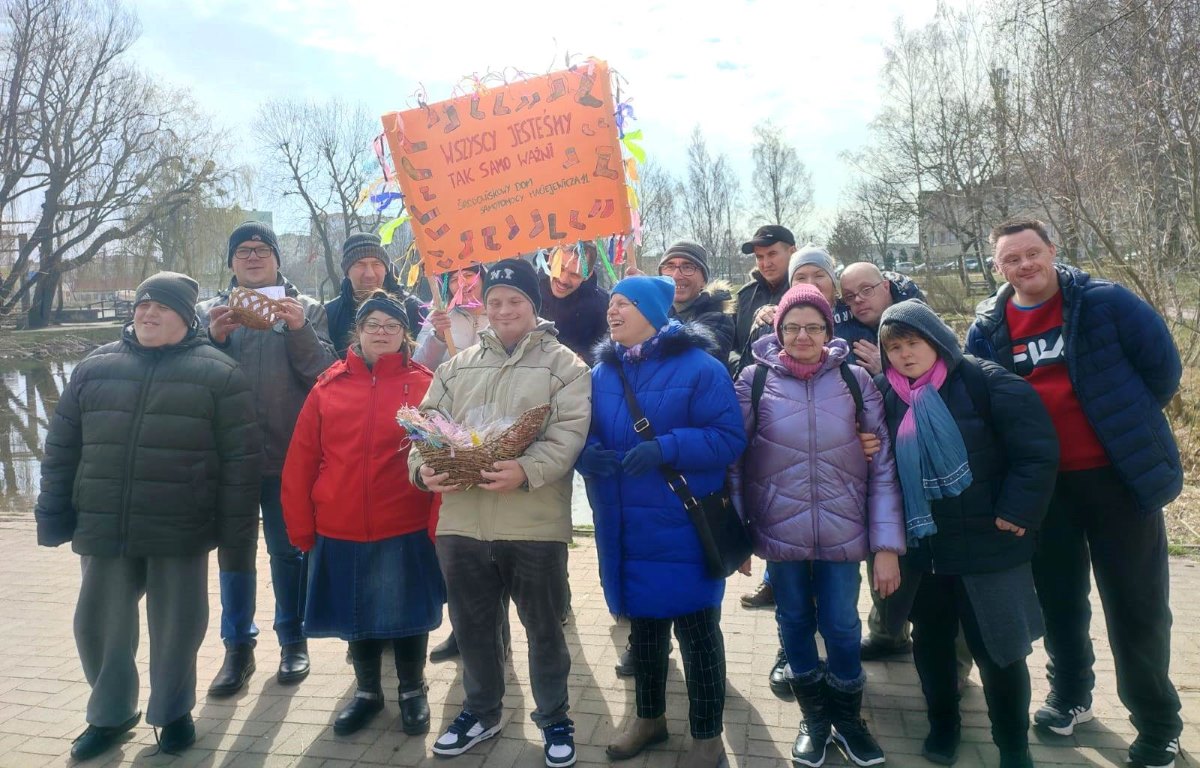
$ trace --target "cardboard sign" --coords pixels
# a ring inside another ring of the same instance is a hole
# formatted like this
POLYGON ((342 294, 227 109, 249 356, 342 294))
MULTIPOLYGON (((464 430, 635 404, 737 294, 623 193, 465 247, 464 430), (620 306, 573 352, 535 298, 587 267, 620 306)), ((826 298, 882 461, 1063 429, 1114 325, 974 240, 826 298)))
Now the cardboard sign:
POLYGON ((487 263, 564 243, 626 233, 631 230, 629 200, 607 64, 593 59, 588 64, 407 111, 389 113, 381 118, 427 274, 440 274, 479 262, 487 263))

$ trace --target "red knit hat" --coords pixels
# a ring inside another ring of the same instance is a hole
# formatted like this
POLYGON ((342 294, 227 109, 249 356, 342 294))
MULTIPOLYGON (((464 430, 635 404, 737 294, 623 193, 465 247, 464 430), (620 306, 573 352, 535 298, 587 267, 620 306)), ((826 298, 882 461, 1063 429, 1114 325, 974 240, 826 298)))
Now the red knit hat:
POLYGON ((782 329, 783 320, 789 311, 797 306, 807 305, 816 309, 824 316, 830 337, 834 335, 835 325, 832 310, 828 301, 817 287, 811 284, 801 283, 789 289, 780 300, 775 316, 775 332, 778 339, 783 344, 782 329))

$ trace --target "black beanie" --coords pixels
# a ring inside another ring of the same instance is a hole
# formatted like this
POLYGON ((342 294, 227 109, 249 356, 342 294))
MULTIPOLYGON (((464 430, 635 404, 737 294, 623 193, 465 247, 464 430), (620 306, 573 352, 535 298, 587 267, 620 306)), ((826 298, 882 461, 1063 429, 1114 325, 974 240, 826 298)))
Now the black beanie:
POLYGON ((252 241, 261 242, 271 247, 278 267, 281 263, 278 241, 275 234, 269 225, 256 221, 246 221, 238 226, 231 234, 228 242, 227 266, 232 268, 234 253, 238 246, 245 242, 252 241))
POLYGON ((198 299, 198 283, 186 274, 168 271, 164 271, 155 274, 143 281, 136 289, 134 307, 146 301, 155 301, 168 307, 177 313, 189 327, 196 317, 195 305, 198 299))
POLYGON ((690 241, 682 240, 676 242, 669 246, 659 263, 660 274, 662 265, 668 260, 674 258, 683 258, 695 264, 701 270, 705 283, 709 281, 708 253, 702 245, 690 241))
POLYGON ((497 286, 504 286, 512 288, 524 294, 532 304, 537 315, 541 313, 541 297, 539 280, 535 269, 530 263, 521 259, 505 259, 486 267, 483 286, 483 298, 485 302, 488 291, 497 286))
POLYGON ((390 266, 390 258, 382 246, 380 237, 374 233, 360 232, 351 235, 346 239, 342 247, 341 267, 345 276, 350 268, 358 259, 375 258, 386 266, 390 266))
POLYGON ((377 290, 358 307, 355 316, 356 323, 361 324, 368 315, 375 311, 381 311, 399 321, 407 331, 411 331, 406 309, 397 297, 380 290, 377 290))

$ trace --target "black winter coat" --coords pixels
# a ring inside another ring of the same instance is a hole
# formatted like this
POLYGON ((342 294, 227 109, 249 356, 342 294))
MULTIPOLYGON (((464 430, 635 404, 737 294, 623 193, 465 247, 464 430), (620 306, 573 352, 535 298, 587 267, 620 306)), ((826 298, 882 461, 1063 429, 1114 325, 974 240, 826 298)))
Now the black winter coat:
POLYGON ((743 356, 747 365, 754 362, 749 346, 757 337, 752 331, 754 315, 760 307, 771 305, 777 305, 786 291, 791 287, 788 280, 783 280, 776 286, 771 286, 756 269, 751 272, 751 280, 738 290, 736 300, 735 330, 733 352, 733 359, 730 366, 731 371, 737 372, 742 367, 738 362, 743 356))
POLYGON ((733 349, 735 329, 734 305, 733 296, 724 281, 716 281, 701 292, 683 312, 677 312, 673 305, 668 313, 669 317, 678 319, 683 324, 693 323, 702 326, 711 332, 717 343, 717 349, 711 352, 719 361, 728 366, 731 362, 731 353, 733 349))
POLYGON ((564 298, 554 296, 550 284, 550 277, 544 274, 540 278, 540 288, 542 304, 539 316, 554 323, 559 341, 577 354, 590 366, 594 365, 594 346, 608 334, 606 315, 609 298, 608 294, 598 286, 597 273, 593 271, 577 290, 564 298))
MULTIPOLYGON (((342 280, 339 296, 325 303, 324 307, 327 317, 329 335, 339 358, 345 359, 347 348, 356 340, 352 338, 357 308, 354 300, 353 287, 348 277, 342 280)), ((415 339, 421 328, 427 313, 420 300, 401 287, 389 271, 384 280, 384 289, 402 298, 406 313, 410 337, 415 339)))
MULTIPOLYGON (((908 549, 908 563, 920 570, 957 575, 1003 571, 1031 560, 1035 548, 1036 534, 1049 504, 1056 480, 1059 450, 1057 436, 1040 397, 1029 383, 992 362, 964 356, 951 370, 939 393, 961 431, 974 480, 960 496, 932 501, 931 509, 938 532, 908 549), (995 527, 997 516, 1028 530, 1020 537, 995 527), (978 413, 965 376, 973 376, 981 407, 986 392, 986 413, 978 413), (974 367, 975 371, 964 371, 965 366, 974 367)), ((874 379, 883 396, 889 433, 894 445, 899 424, 908 409, 882 373, 874 379)))
POLYGON ((104 557, 189 556, 220 547, 221 565, 252 569, 257 539, 261 467, 261 438, 249 385, 235 362, 192 331, 180 344, 157 348, 141 347, 128 324, 121 340, 96 349, 76 367, 51 419, 41 470, 41 490, 35 511, 39 545, 56 546, 71 540, 75 553, 104 557))

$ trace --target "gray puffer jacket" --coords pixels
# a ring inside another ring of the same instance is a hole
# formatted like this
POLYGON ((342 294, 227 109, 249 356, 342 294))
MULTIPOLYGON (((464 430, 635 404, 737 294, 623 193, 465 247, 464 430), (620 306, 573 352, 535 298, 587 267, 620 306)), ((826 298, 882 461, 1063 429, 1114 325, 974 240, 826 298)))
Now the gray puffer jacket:
MULTIPOLYGON (((320 302, 302 294, 279 273, 276 284, 284 286, 287 295, 303 304, 307 322, 303 328, 293 332, 281 321, 265 332, 238 327, 229 337, 224 345, 213 345, 238 362, 254 394, 256 417, 263 433, 264 456, 262 470, 263 477, 277 477, 281 475, 285 456, 296 421, 309 391, 319 375, 337 359, 329 336, 325 310, 320 302)), ((200 327, 207 333, 209 314, 214 307, 228 305, 228 292, 196 305, 200 327)), ((237 285, 235 277, 230 284, 231 289, 237 285)))
POLYGON ((749 438, 748 448, 730 476, 735 504, 750 527, 756 554, 769 561, 823 560, 860 562, 876 551, 905 552, 905 531, 902 502, 880 394, 866 371, 854 365, 850 369, 860 387, 864 402, 864 431, 878 435, 883 449, 868 463, 856 427, 855 401, 839 369, 850 353, 844 341, 835 338, 827 345, 828 353, 824 366, 809 381, 796 378, 780 360, 780 343, 773 334, 753 343, 755 363, 742 371, 734 385, 749 438), (752 382, 758 365, 767 365, 770 369, 759 405, 756 428, 751 402, 752 382))

